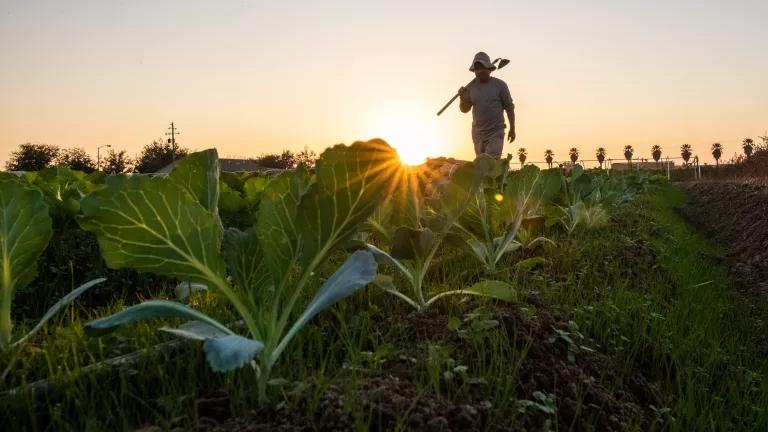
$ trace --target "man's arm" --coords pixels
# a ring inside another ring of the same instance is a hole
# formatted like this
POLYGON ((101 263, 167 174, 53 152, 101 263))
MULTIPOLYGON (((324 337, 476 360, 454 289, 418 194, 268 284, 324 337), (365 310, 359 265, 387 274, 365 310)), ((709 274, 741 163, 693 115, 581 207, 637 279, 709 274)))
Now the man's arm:
POLYGON ((502 102, 502 106, 506 112, 509 121, 509 125, 510 129, 507 138, 510 143, 514 142, 516 137, 515 126, 515 121, 514 104, 507 84, 501 81, 501 85, 500 97, 502 102))
POLYGON ((460 97, 460 102, 459 106, 462 113, 466 113, 470 111, 472 107, 472 103, 470 99, 469 90, 465 87, 461 87, 458 92, 460 97))
POLYGON ((510 129, 508 135, 508 142, 513 143, 516 137, 515 126, 515 122, 514 103, 508 108, 506 110, 507 116, 509 121, 509 125, 510 129))

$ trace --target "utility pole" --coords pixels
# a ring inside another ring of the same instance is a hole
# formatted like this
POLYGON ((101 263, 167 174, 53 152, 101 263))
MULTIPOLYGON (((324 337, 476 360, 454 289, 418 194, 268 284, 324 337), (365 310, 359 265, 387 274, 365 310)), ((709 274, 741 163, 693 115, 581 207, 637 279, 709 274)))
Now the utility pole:
POLYGON ((168 139, 168 143, 172 144, 172 161, 176 160, 175 159, 176 149, 176 143, 175 136, 180 134, 180 133, 175 127, 174 123, 172 121, 169 128, 170 132, 166 132, 166 135, 170 135, 172 137, 168 139))

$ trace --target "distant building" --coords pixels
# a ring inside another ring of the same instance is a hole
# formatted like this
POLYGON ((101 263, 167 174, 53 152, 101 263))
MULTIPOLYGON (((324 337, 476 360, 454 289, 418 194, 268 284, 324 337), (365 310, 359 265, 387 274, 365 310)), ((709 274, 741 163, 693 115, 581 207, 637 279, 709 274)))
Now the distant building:
POLYGON ((638 169, 648 170, 655 169, 666 169, 669 163, 670 169, 675 167, 674 161, 660 160, 658 163, 654 161, 650 161, 638 162, 633 161, 630 168, 630 164, 626 162, 612 162, 609 168, 617 170, 638 169))
MULTIPOLYGON (((219 158, 220 172, 247 172, 266 171, 271 169, 262 166, 249 159, 231 159, 219 158)), ((168 174, 184 159, 179 159, 167 165, 153 174, 168 174)))

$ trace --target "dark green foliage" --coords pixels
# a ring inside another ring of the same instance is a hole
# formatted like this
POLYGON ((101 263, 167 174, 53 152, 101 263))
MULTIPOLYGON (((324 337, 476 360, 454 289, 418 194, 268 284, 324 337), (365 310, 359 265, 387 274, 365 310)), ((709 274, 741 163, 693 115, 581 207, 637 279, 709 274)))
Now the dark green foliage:
POLYGON ((141 153, 135 162, 135 171, 141 173, 154 173, 165 167, 175 160, 182 159, 189 153, 188 149, 181 147, 174 148, 172 144, 165 142, 162 139, 154 141, 150 144, 144 146, 141 153))
POLYGON ((69 149, 61 150, 55 164, 67 167, 73 170, 80 171, 87 173, 90 173, 96 170, 96 164, 87 152, 82 148, 73 148, 69 149))
POLYGON ((60 150, 57 146, 44 144, 36 144, 26 143, 20 145, 17 151, 12 152, 6 164, 6 169, 10 171, 37 171, 49 167, 59 156, 60 150))
POLYGON ((302 164, 308 169, 313 169, 318 157, 314 151, 305 147, 302 151, 295 153, 289 150, 284 150, 278 154, 263 154, 253 160, 257 163, 265 168, 282 169, 290 169, 302 164))
POLYGON ((132 159, 128 156, 126 151, 124 150, 117 151, 110 149, 105 157, 100 161, 100 170, 109 174, 118 174, 128 172, 130 172, 133 163, 132 159))

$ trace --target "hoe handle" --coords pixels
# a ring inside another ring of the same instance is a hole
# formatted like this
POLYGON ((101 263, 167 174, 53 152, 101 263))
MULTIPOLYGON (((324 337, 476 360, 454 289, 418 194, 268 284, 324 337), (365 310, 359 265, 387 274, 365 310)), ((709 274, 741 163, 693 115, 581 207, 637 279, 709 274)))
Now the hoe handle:
MULTIPOLYGON (((437 113, 438 116, 442 114, 459 96, 459 95, 458 91, 437 113)), ((467 87, 476 81, 474 79, 468 83, 465 87, 467 87)))
MULTIPOLYGON (((438 116, 442 114, 455 100, 459 95, 458 91, 457 94, 452 97, 437 113, 438 116)), ((498 69, 500 69, 510 62, 509 60, 498 58, 491 63, 495 65, 501 60, 498 69)), ((468 83, 465 87, 469 87, 476 80, 474 79, 468 83)))

